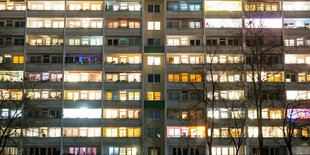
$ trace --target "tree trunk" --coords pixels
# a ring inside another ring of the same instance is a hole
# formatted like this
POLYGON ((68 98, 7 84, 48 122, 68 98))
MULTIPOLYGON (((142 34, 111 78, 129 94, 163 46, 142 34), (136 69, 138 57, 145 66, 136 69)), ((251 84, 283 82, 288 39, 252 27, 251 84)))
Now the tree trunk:
POLYGON ((289 155, 293 155, 292 146, 290 143, 288 145, 287 143, 287 147, 289 154, 289 155))
POLYGON ((264 155, 264 150, 263 139, 262 132, 262 128, 258 127, 258 134, 259 148, 259 155, 264 155))
POLYGON ((208 143, 208 155, 212 155, 212 144, 210 143, 208 143))
POLYGON ((236 149, 236 155, 240 154, 239 153, 239 149, 236 149))

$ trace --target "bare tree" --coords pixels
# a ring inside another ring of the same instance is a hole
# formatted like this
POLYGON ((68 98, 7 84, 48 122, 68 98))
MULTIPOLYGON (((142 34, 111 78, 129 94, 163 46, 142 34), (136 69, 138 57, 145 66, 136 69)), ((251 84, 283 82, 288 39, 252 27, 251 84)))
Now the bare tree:
POLYGON ((190 90, 196 93, 199 101, 197 106, 202 109, 202 113, 205 127, 205 142, 207 146, 207 151, 209 155, 212 155, 212 150, 214 135, 214 129, 216 125, 215 116, 215 112, 218 107, 219 102, 220 98, 220 93, 222 89, 222 84, 220 81, 221 75, 217 74, 218 68, 216 67, 216 63, 213 57, 219 54, 219 50, 215 47, 209 46, 211 47, 206 47, 206 56, 212 58, 207 61, 197 67, 193 67, 193 71, 199 75, 198 79, 199 77, 198 83, 191 83, 190 86, 190 90))
MULTIPOLYGON (((279 66, 281 63, 281 58, 283 57, 283 53, 281 36, 274 35, 272 29, 266 28, 268 23, 265 23, 264 19, 269 16, 265 13, 248 13, 247 16, 248 20, 244 23, 245 27, 243 30, 243 54, 245 57, 245 61, 244 70, 246 74, 248 80, 245 86, 245 89, 247 93, 247 101, 255 107, 257 115, 258 136, 259 148, 259 153, 264 155, 264 144, 263 129, 262 131, 263 123, 262 110, 264 104, 273 104, 272 100, 280 99, 279 94, 273 96, 277 97, 269 97, 268 89, 269 90, 275 89, 272 84, 267 83, 266 77, 264 75, 268 72, 276 70, 283 70, 283 65, 279 66)), ((279 86, 275 85, 277 88, 279 86)))
MULTIPOLYGON (((232 114, 232 126, 231 124, 228 128, 229 139, 230 137, 231 142, 234 146, 236 151, 235 154, 237 155, 240 153, 241 149, 241 147, 245 145, 245 142, 247 138, 247 132, 246 128, 247 118, 247 108, 246 103, 243 99, 241 102, 240 100, 240 106, 238 107, 236 112, 233 111, 232 114)), ((233 103, 232 105, 234 105, 233 103)), ((232 109, 234 109, 233 107, 232 109)))
POLYGON ((17 70, 8 62, 3 62, 0 66, 3 72, 0 85, 1 86, 0 93, 0 109, 1 113, 0 118, 0 154, 4 153, 6 147, 11 146, 18 146, 18 138, 15 137, 21 137, 21 129, 25 124, 24 114, 27 109, 31 109, 32 105, 30 102, 31 100, 29 96, 30 94, 35 88, 36 83, 29 82, 25 80, 22 73, 17 73, 11 70, 17 70))
POLYGON ((303 121, 299 118, 302 114, 301 113, 303 112, 299 111, 299 109, 302 103, 300 101, 296 100, 297 101, 289 102, 287 103, 285 107, 285 113, 281 128, 283 135, 283 139, 285 143, 289 154, 292 155, 293 155, 293 152, 292 147, 294 143, 294 140, 299 136, 303 136, 303 134, 302 132, 304 127, 304 123, 300 122, 303 121))

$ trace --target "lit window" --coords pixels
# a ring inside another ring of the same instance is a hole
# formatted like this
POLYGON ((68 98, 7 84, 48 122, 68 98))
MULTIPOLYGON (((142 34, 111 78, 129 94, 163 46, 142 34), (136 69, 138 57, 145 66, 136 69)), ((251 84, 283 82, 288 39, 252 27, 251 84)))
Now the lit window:
POLYGON ((158 21, 149 21, 148 24, 148 30, 160 30, 160 22, 158 21))
POLYGON ((188 82, 188 73, 181 73, 181 76, 182 82, 188 82))
POLYGON ((208 11, 240 11, 242 10, 241 6, 241 2, 239 1, 207 1, 209 2, 205 3, 205 10, 208 11))
POLYGON ((150 56, 148 56, 148 65, 160 65, 161 61, 160 63, 160 57, 150 56))
POLYGON ((24 63, 24 56, 13 56, 13 63, 19 63, 17 64, 24 63))

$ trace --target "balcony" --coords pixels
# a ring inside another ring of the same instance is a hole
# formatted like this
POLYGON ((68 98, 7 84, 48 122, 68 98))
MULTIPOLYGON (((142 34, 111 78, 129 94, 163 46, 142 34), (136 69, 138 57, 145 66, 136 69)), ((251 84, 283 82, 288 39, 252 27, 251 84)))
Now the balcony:
POLYGON ((23 142, 26 146, 28 143, 32 145, 38 145, 36 146, 44 144, 49 145, 59 145, 61 140, 61 138, 59 137, 50 137, 46 138, 40 137, 24 137, 23 136, 24 140, 23 142))
POLYGON ((59 127, 61 126, 61 122, 60 118, 52 118, 52 119, 47 117, 45 118, 27 118, 28 123, 29 122, 31 122, 32 125, 30 126, 37 126, 52 127, 59 127))
POLYGON ((115 90, 120 89, 141 89, 141 82, 105 82, 104 84, 104 88, 106 89, 110 89, 110 90, 112 89, 114 90, 117 89, 115 90))
POLYGON ((62 63, 27 63, 26 66, 26 70, 29 71, 48 71, 46 70, 51 71, 61 71, 62 69, 62 63))
MULTIPOLYGON (((64 137, 63 139, 63 143, 69 146, 84 146, 86 144, 90 146, 95 146, 100 145, 100 137, 64 137)), ((94 125, 96 126, 99 124, 94 125)), ((58 146, 60 143, 59 141, 58 146)))
POLYGON ((272 18, 281 18, 282 14, 281 11, 246 11, 245 13, 245 17, 253 18, 254 16, 254 18, 257 17, 272 18))
POLYGON ((165 106, 165 101, 144 101, 144 108, 159 108, 163 109, 165 106))
POLYGON ((141 46, 105 46, 105 49, 106 53, 141 53, 141 46))
POLYGON ((199 82, 192 83, 190 82, 168 82, 167 85, 167 89, 182 89, 197 88, 202 88, 203 84, 199 82))
POLYGON ((78 108, 82 107, 93 108, 101 108, 102 106, 102 100, 75 100, 77 101, 71 100, 64 100, 64 108, 78 108))
POLYGON ((309 52, 309 50, 310 46, 291 46, 289 47, 284 47, 285 54, 308 54, 309 52))
POLYGON ((66 31, 66 35, 71 36, 91 36, 102 35, 103 33, 103 29, 101 28, 67 28, 66 31))
POLYGON ((199 18, 203 18, 203 11, 167 11, 167 18, 197 18, 195 19, 199 18))
POLYGON ((64 17, 64 11, 62 10, 29 10, 28 12, 27 10, 28 17, 64 17))
POLYGON ((310 83, 306 82, 286 82, 285 86, 286 88, 286 90, 296 90, 296 88, 300 89, 301 90, 309 90, 310 88, 310 83))
POLYGON ((165 51, 165 50, 164 46, 161 46, 156 45, 152 46, 144 46, 144 53, 164 53, 165 51))
POLYGON ((38 46, 33 46, 27 45, 27 53, 62 53, 63 51, 63 46, 54 46, 56 45, 52 46, 54 45, 48 46, 43 45, 41 46, 42 45, 38 46))
POLYGON ((7 18, 25 18, 26 15, 26 11, 20 10, 1 10, 0 18, 4 19, 7 18))
POLYGON ((141 29, 139 28, 134 28, 136 29, 132 28, 106 28, 105 31, 105 35, 108 36, 141 36, 141 29))
POLYGON ((167 64, 167 70, 168 72, 171 71, 169 72, 174 71, 178 71, 182 72, 187 71, 192 71, 196 69, 196 70, 201 69, 199 68, 203 66, 202 65, 196 64, 167 64))
POLYGON ((283 18, 309 18, 310 16, 310 11, 283 11, 283 18))
POLYGON ((45 108, 60 108, 62 107, 62 103, 61 99, 57 99, 59 100, 32 100, 28 102, 31 106, 35 106, 39 107, 41 106, 45 108))
POLYGON ((31 85, 35 87, 35 89, 58 89, 62 87, 62 83, 60 82, 44 81, 41 81, 37 82, 31 82, 31 85))
POLYGON ((103 17, 103 13, 102 11, 98 11, 82 10, 67 10, 66 13, 67 17, 75 17, 73 18, 84 17, 98 18, 102 18, 103 17))
POLYGON ((66 63, 65 66, 65 70, 68 71, 91 71, 89 70, 94 71, 101 71, 102 69, 102 64, 98 63, 99 64, 87 64, 71 63, 66 63))
POLYGON ((63 35, 64 31, 64 29, 62 28, 27 28, 27 34, 30 35, 63 35))
POLYGON ((297 72, 302 72, 309 71, 310 64, 285 64, 284 70, 286 71, 297 72))
POLYGON ((105 14, 106 17, 109 18, 141 18, 142 16, 142 15, 141 11, 106 11, 105 14))
POLYGON ((1 78, 0 85, 0 89, 9 89, 7 88, 14 89, 21 89, 23 87, 22 82, 14 82, 2 81, 2 80, 1 78))
POLYGON ((104 119, 103 122, 104 126, 108 127, 113 126, 127 126, 125 127, 134 126, 139 126, 140 122, 141 124, 141 119, 125 119, 118 118, 114 119, 104 119))
POLYGON ((166 49, 167 47, 167 52, 174 53, 181 53, 179 52, 184 53, 203 53, 203 46, 167 46, 166 49))
POLYGON ((240 28, 241 29, 235 28, 206 28, 205 31, 205 35, 208 36, 234 36, 239 35, 239 37, 242 33, 242 29, 240 28))
POLYGON ((202 35, 203 33, 203 29, 199 28, 167 28, 167 35, 202 35))
POLYGON ((107 146, 113 144, 117 144, 126 145, 131 144, 136 146, 140 144, 141 144, 141 138, 139 137, 104 137, 104 141, 103 139, 105 145, 107 146))
POLYGON ((123 100, 125 101, 117 100, 104 100, 104 105, 103 103, 104 108, 141 108, 141 100, 123 100))
POLYGON ((106 63, 105 65, 104 63, 104 70, 107 71, 141 71, 141 64, 110 64, 106 63))
POLYGON ((64 83, 65 85, 65 90, 85 90, 85 88, 91 88, 93 90, 100 90, 102 89, 101 84, 101 82, 66 82, 64 83))
POLYGON ((167 121, 167 125, 170 126, 197 126, 197 124, 205 124, 205 121, 202 119, 197 119, 193 120, 187 119, 176 119, 168 118, 167 121))
POLYGON ((309 38, 310 34, 310 29, 308 28, 297 28, 295 29, 284 29, 284 35, 287 36, 301 36, 306 37, 308 36, 309 38))
POLYGON ((98 126, 99 123, 100 125, 100 118, 88 118, 90 119, 86 118, 63 118, 64 127, 91 127, 98 126))
POLYGON ((16 71, 20 71, 23 70, 24 66, 24 64, 17 64, 11 63, 7 63, 2 65, 1 64, 1 69, 4 70, 16 71))
POLYGON ((15 28, 1 28, 0 31, 0 35, 6 36, 7 35, 25 35, 25 28, 19 28, 13 27, 15 28))
POLYGON ((66 45, 66 53, 86 53, 84 52, 91 53, 102 53, 103 51, 103 46, 99 45, 101 46, 90 45, 92 46, 82 46, 84 45, 78 46, 74 46, 66 45))
POLYGON ((205 14, 205 18, 242 18, 242 12, 240 11, 206 11, 205 14))
POLYGON ((6 45, 4 46, 0 46, 0 51, 4 53, 24 53, 24 46, 16 46, 12 45, 14 46, 6 45))

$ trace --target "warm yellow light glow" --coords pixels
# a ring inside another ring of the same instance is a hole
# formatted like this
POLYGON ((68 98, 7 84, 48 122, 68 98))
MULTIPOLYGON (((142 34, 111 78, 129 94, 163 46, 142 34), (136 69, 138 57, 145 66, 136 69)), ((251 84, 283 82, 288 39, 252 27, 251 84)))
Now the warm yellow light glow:
POLYGON ((242 9, 241 5, 241 1, 206 1, 205 4, 205 10, 208 11, 241 11, 242 9))

